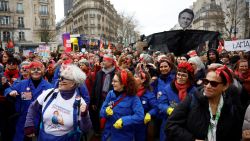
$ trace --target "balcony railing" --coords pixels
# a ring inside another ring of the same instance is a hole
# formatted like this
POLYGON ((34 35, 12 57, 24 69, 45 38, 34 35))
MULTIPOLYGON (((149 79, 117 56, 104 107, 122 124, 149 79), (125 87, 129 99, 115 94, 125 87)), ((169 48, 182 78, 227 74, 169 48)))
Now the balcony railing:
POLYGON ((49 27, 49 25, 47 24, 41 24, 40 27, 44 29, 46 28, 47 30, 49 27))
POLYGON ((18 28, 24 28, 24 24, 18 24, 18 28))
POLYGON ((13 29, 13 27, 14 29, 13 24, 1 24, 0 22, 0 28, 5 29, 3 28, 13 29))
POLYGON ((18 38, 19 43, 21 41, 26 41, 25 38, 18 38))
POLYGON ((1 12, 10 12, 10 8, 2 7, 0 9, 1 12))
POLYGON ((46 11, 40 11, 39 14, 42 15, 46 15, 44 16, 48 15, 48 12, 46 11))
POLYGON ((20 14, 24 14, 24 10, 17 10, 16 13, 20 14))

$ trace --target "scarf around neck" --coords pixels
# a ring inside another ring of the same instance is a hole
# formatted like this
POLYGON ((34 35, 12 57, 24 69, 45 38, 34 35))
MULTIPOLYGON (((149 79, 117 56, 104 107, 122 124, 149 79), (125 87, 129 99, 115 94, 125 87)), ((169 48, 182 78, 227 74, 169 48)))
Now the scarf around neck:
POLYGON ((75 88, 71 90, 60 90, 60 93, 61 95, 64 100, 68 100, 68 99, 72 98, 75 93, 75 88))
POLYGON ((143 96, 143 95, 145 92, 146 91, 144 87, 143 86, 139 88, 137 92, 137 96, 139 97, 143 96))
POLYGON ((108 69, 103 68, 102 70, 105 74, 103 83, 102 92, 108 93, 107 92, 109 91, 110 81, 111 83, 111 78, 110 73, 114 71, 115 69, 114 65, 112 68, 108 69))
POLYGON ((185 98, 187 94, 187 90, 190 86, 190 82, 189 82, 185 84, 178 84, 176 80, 175 81, 175 85, 178 91, 178 94, 180 101, 183 101, 185 98))

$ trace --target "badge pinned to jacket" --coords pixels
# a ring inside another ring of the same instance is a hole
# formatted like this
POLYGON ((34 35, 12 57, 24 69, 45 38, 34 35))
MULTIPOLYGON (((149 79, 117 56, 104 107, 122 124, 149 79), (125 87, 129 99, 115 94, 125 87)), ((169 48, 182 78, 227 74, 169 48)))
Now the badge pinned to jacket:
POLYGON ((162 96, 162 92, 160 90, 157 94, 157 99, 158 99, 162 96))

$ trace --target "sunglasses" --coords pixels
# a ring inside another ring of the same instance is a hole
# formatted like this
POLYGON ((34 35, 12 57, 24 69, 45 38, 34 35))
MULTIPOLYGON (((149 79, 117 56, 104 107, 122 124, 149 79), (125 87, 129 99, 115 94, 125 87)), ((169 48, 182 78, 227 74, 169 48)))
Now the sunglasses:
POLYGON ((202 79, 202 82, 204 85, 208 85, 210 82, 210 84, 212 87, 216 87, 220 84, 222 84, 222 82, 212 81, 211 81, 207 79, 202 79))
POLYGON ((69 79, 62 76, 60 76, 59 79, 59 81, 65 81, 63 80, 74 81, 71 79, 69 79))

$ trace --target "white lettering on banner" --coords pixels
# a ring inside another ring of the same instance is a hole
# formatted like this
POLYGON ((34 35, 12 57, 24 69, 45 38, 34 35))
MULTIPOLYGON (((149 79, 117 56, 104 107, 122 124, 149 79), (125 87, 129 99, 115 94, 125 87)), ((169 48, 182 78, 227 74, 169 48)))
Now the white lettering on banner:
POLYGON ((71 44, 71 40, 66 40, 67 45, 68 44, 71 44))
POLYGON ((230 41, 225 41, 225 45, 224 46, 227 51, 250 51, 250 39, 248 39, 244 40, 230 41))

